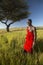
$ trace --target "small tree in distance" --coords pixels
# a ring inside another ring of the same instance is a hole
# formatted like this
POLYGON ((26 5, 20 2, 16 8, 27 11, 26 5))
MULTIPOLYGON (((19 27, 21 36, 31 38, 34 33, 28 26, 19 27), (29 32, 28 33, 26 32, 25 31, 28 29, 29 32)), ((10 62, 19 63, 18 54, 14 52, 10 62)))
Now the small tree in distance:
POLYGON ((13 23, 25 18, 27 18, 29 14, 30 14, 28 10, 29 8, 27 4, 27 1, 25 0, 2 0, 0 3, 0 22, 6 25, 7 29, 6 27, 7 31, 8 32, 9 32, 9 28, 12 23, 13 25, 13 23), (9 22, 9 20, 10 20, 10 21, 9 22))

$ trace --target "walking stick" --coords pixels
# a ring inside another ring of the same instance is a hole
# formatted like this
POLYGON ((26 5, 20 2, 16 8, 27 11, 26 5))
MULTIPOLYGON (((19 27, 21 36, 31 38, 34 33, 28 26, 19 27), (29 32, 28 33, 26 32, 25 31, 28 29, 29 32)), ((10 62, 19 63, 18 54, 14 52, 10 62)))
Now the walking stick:
POLYGON ((39 65, 40 61, 39 63, 39 46, 37 42, 37 65, 39 65))

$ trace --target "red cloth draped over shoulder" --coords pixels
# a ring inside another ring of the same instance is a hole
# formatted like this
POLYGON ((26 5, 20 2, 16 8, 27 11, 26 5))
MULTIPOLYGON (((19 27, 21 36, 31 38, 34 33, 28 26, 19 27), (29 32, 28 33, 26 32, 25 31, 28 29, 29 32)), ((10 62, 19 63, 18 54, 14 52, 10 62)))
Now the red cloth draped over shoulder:
POLYGON ((31 54, 32 50, 32 47, 34 39, 34 35, 32 31, 30 32, 28 28, 27 27, 26 32, 27 32, 25 40, 24 47, 23 47, 25 51, 30 52, 31 54))

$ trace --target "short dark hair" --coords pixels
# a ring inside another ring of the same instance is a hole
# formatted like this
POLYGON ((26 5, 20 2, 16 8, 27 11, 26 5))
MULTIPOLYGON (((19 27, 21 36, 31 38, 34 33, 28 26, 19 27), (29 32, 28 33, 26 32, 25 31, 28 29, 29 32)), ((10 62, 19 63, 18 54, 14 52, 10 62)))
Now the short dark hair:
POLYGON ((30 19, 27 20, 30 21, 32 24, 32 20, 30 19))

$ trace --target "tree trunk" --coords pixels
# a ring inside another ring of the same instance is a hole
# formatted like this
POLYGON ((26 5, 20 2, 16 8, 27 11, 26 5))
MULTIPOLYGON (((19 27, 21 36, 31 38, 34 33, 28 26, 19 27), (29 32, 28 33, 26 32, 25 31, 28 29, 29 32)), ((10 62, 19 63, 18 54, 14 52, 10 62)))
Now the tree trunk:
POLYGON ((10 25, 9 27, 8 24, 6 30, 7 28, 7 32, 11 31, 9 29, 10 25))
POLYGON ((4 22, 2 21, 0 22, 6 25, 6 29, 8 33, 10 30, 9 29, 10 25, 14 23, 14 21, 10 23, 7 25, 8 19, 4 22))

